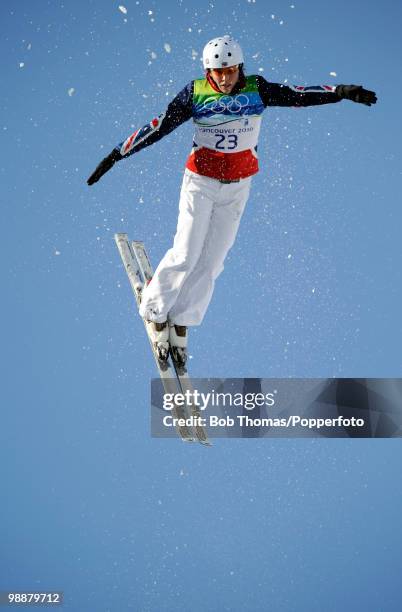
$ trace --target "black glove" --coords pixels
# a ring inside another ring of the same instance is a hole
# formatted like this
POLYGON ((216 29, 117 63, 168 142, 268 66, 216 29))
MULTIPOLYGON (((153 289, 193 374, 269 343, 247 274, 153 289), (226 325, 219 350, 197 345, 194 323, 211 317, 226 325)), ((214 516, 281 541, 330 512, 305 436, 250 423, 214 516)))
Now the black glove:
POLYGON ((116 161, 120 161, 123 157, 117 149, 114 149, 110 154, 101 161, 95 170, 90 176, 87 180, 87 184, 90 186, 97 182, 104 174, 112 168, 116 161))
POLYGON ((361 103, 370 106, 378 101, 375 92, 365 89, 361 86, 353 85, 338 85, 336 88, 336 92, 340 98, 348 99, 352 101, 357 103, 361 103))

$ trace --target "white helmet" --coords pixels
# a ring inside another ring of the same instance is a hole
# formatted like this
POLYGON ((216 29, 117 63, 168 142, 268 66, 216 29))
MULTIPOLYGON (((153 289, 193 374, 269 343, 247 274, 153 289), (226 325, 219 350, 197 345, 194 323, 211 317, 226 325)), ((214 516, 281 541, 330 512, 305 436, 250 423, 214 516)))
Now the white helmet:
POLYGON ((224 36, 213 39, 206 44, 203 51, 203 63, 204 69, 212 69, 228 67, 244 63, 243 54, 240 45, 229 35, 224 36))

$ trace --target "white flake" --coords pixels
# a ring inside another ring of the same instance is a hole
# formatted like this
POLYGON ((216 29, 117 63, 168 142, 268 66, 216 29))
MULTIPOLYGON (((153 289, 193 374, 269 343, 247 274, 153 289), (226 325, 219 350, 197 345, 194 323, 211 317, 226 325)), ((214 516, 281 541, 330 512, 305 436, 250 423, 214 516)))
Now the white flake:
POLYGON ((118 7, 120 11, 124 14, 127 14, 127 8, 123 5, 119 5, 119 7, 118 7))
POLYGON ((164 46, 165 51, 168 53, 172 52, 171 51, 171 47, 169 43, 165 43, 164 46))
POLYGON ((75 94, 75 88, 72 87, 68 89, 68 94, 70 97, 73 96, 74 92, 75 94))
POLYGON ((332 76, 336 77, 337 75, 338 74, 334 71, 332 71, 328 74, 330 74, 330 76, 332 76))
POLYGON ((157 58, 157 54, 153 51, 151 53, 151 57, 152 59, 156 59, 157 58))
POLYGON ((24 62, 20 62, 19 65, 20 68, 22 68, 26 65, 25 64, 24 62))

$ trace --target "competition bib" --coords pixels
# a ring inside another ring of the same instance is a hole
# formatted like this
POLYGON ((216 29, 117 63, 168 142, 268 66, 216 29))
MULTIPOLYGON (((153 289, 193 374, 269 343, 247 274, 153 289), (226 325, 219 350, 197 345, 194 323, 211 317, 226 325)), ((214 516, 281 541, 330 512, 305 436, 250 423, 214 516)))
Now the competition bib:
POLYGON ((194 81, 193 115, 195 126, 194 142, 196 147, 203 147, 217 151, 229 153, 244 151, 249 149, 254 150, 257 145, 261 121, 261 115, 264 109, 262 101, 259 95, 255 75, 246 78, 246 86, 234 96, 214 91, 206 79, 202 79, 194 81))
POLYGON ((195 144, 199 147, 204 147, 218 151, 230 153, 253 149, 257 146, 261 121, 261 117, 244 118, 217 124, 217 125, 208 127, 203 125, 196 124, 194 139, 195 144))

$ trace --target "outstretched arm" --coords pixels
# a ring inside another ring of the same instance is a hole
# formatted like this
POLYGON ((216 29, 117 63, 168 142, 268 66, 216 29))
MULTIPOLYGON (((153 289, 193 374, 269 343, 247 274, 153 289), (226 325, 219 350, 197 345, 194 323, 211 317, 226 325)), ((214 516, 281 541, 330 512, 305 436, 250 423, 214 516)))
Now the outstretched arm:
POLYGON ((347 99, 368 105, 375 104, 377 100, 375 93, 360 86, 352 85, 345 85, 331 86, 327 85, 309 86, 288 86, 280 84, 267 82, 260 74, 257 79, 260 96, 265 106, 289 106, 304 107, 308 106, 339 102, 343 99, 347 99))
POLYGON ((86 184, 91 185, 97 182, 105 173, 111 169, 116 162, 137 152, 161 139, 187 120, 192 116, 192 102, 193 82, 191 82, 176 96, 168 106, 167 110, 149 123, 137 130, 124 141, 118 144, 107 157, 103 159, 88 179, 86 184))

